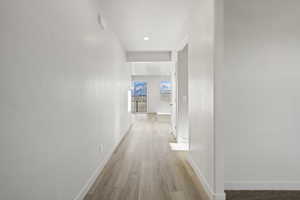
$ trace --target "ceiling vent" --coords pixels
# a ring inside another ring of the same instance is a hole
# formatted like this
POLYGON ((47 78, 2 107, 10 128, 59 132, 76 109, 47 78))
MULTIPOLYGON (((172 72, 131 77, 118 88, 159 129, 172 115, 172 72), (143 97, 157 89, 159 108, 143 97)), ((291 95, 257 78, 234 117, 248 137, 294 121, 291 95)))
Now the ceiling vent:
POLYGON ((100 28, 102 29, 100 30, 105 30, 106 26, 105 22, 103 18, 100 13, 97 15, 97 17, 98 23, 100 28))

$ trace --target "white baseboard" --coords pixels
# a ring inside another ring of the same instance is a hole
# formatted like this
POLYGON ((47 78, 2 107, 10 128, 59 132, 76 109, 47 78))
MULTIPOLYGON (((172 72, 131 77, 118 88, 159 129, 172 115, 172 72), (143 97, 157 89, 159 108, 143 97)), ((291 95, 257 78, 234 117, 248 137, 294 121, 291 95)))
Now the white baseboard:
POLYGON ((241 182, 235 181, 237 182, 229 182, 225 183, 225 190, 300 190, 300 181, 278 181, 274 182, 266 181, 255 181, 241 182))
POLYGON ((210 200, 225 200, 226 198, 226 197, 225 193, 216 193, 214 192, 212 187, 209 184, 207 180, 195 162, 189 154, 187 155, 187 159, 191 166, 195 172, 197 176, 204 188, 204 189, 208 196, 210 200))
POLYGON ((94 183, 104 168, 107 163, 110 159, 112 155, 115 150, 119 145, 123 139, 131 129, 132 125, 131 123, 130 125, 127 132, 120 139, 112 149, 104 158, 97 169, 94 172, 82 189, 81 189, 79 193, 74 199, 75 200, 83 200, 94 183))
POLYGON ((214 193, 213 196, 213 200, 226 200, 226 197, 225 192, 223 193, 214 193))

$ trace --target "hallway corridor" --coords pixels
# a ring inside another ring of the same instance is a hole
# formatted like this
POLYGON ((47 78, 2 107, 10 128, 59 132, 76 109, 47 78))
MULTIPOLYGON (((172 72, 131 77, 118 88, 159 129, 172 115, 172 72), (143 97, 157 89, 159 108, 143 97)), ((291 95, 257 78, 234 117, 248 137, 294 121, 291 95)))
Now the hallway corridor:
POLYGON ((102 172, 87 195, 85 200, 204 200, 208 199, 201 187, 194 173, 190 167, 185 161, 183 152, 179 152, 171 151, 168 143, 174 140, 172 136, 169 132, 169 123, 164 120, 159 120, 154 116, 144 116, 136 120, 131 130, 118 147, 102 172))

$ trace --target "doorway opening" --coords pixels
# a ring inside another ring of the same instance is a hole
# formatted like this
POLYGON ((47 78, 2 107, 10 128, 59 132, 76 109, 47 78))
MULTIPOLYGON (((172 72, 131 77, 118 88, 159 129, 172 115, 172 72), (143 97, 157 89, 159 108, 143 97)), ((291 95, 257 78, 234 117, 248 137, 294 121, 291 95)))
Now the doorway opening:
POLYGON ((148 109, 148 103, 147 96, 148 98, 147 91, 147 82, 143 81, 132 81, 133 87, 132 96, 131 101, 132 99, 132 112, 135 113, 147 113, 148 109))

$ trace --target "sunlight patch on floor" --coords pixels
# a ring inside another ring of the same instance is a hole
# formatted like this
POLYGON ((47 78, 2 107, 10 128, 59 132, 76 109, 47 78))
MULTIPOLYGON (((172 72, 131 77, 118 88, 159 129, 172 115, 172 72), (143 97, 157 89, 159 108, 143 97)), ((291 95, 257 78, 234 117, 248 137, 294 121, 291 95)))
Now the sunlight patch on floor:
POLYGON ((188 144, 186 143, 169 143, 170 147, 172 151, 188 151, 189 149, 188 144))

